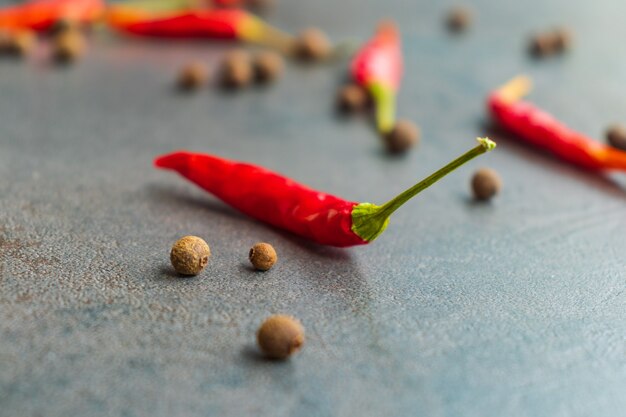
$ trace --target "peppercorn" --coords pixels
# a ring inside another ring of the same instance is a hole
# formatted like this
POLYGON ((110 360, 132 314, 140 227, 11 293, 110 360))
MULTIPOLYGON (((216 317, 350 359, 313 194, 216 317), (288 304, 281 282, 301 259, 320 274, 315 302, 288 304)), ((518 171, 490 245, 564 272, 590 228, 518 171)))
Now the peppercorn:
POLYGON ((54 38, 53 45, 53 55, 55 60, 60 63, 66 63, 73 62, 83 54, 85 49, 85 39, 81 32, 77 29, 68 29, 54 38))
POLYGON ((556 38, 553 33, 543 33, 541 34, 537 34, 531 37, 529 49, 532 55, 538 58, 546 57, 555 53, 557 45, 556 38))
POLYGON ((265 51, 256 55, 253 60, 253 64, 256 80, 261 83, 267 83, 272 82, 282 74, 284 67, 283 59, 277 53, 270 51, 265 51))
POLYGON ((560 52, 561 53, 571 48, 572 40, 573 37, 571 31, 566 28, 562 27, 556 29, 553 34, 556 52, 560 52))
POLYGON ((32 50, 35 45, 36 39, 34 32, 27 30, 20 30, 15 32, 3 31, 0 32, 0 53, 17 57, 21 57, 27 55, 32 50))
POLYGON ((249 259, 252 264, 257 270, 266 271, 270 269, 276 263, 277 259, 277 255, 275 250, 270 244, 261 242, 256 244, 250 249, 249 254, 249 259))
POLYGON ((250 54, 246 51, 242 50, 236 50, 227 54, 222 63, 221 70, 221 82, 224 87, 233 88, 241 88, 248 85, 252 81, 253 71, 250 54))
POLYGON ((208 77, 208 72, 206 66, 198 62, 194 62, 185 66, 180 73, 177 83, 180 89, 189 91, 194 90, 202 86, 207 83, 208 77))
POLYGON ((268 358, 275 359, 284 359, 301 349, 305 340, 304 329, 299 321, 290 316, 284 315, 272 315, 264 321, 258 330, 257 335, 257 341, 261 350, 268 358))
POLYGON ((294 53, 296 57, 304 61, 319 61, 328 58, 332 52, 332 46, 330 41, 326 35, 320 30, 316 28, 309 28, 300 33, 295 42, 294 49, 294 53))
POLYGON ((185 236, 177 241, 171 249, 170 258, 172 265, 177 272, 182 275, 196 275, 202 271, 207 264, 211 254, 208 244, 201 238, 194 236, 185 236))
POLYGON ((530 43, 530 51, 534 56, 539 58, 564 52, 571 47, 572 39, 572 33, 566 28, 558 28, 554 30, 546 33, 537 34, 532 37, 530 43))
POLYGON ((606 138, 609 145, 615 148, 620 149, 626 151, 626 127, 618 124, 614 124, 609 127, 606 132, 606 138))
POLYGON ((404 120, 399 120, 392 130, 384 136, 386 146, 389 152, 394 153, 403 153, 413 146, 419 141, 420 131, 418 127, 412 122, 404 120))
POLYGON ((360 111, 366 108, 369 103, 369 97, 367 91, 361 86, 354 84, 349 84, 342 87, 339 91, 337 97, 337 105, 340 110, 347 113, 352 113, 360 111))
POLYGON ((464 7, 457 6, 449 10, 446 19, 446 23, 449 30, 453 32, 458 33, 465 31, 472 23, 472 14, 470 10, 464 7))
POLYGON ((487 168, 481 168, 474 173, 471 181, 471 185, 474 196, 477 200, 488 200, 495 196, 500 190, 502 186, 502 182, 498 174, 494 170, 487 168))

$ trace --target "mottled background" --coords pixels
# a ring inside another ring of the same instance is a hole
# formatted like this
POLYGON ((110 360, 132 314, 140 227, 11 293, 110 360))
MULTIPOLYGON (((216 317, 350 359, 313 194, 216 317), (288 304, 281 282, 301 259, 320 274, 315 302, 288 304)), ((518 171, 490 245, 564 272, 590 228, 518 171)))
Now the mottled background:
POLYGON ((234 95, 209 89, 192 96, 180 96, 170 88, 180 66, 194 58, 215 65, 230 44, 153 42, 97 33, 87 55, 75 68, 56 68, 48 63, 45 47, 27 62, 0 61, 0 416, 478 416, 626 416, 626 305, 625 278, 626 182, 619 174, 606 178, 569 167, 487 127, 483 103, 487 91, 519 72, 529 73, 537 83, 532 99, 582 131, 597 137, 614 121, 626 122, 626 58, 623 53, 625 3, 621 1, 469 1, 477 20, 467 36, 450 37, 441 22, 451 2, 419 0, 281 0, 268 19, 291 32, 312 24, 323 28, 335 39, 366 39, 381 16, 395 17, 402 28, 407 71, 399 101, 399 114, 420 123, 424 137, 418 149, 403 158, 388 158, 365 120, 343 120, 333 115, 333 94, 345 71, 344 65, 309 67, 289 65, 284 77, 272 88, 253 88, 234 95), (181 147, 266 165, 317 188, 360 201, 382 202, 465 150, 486 131, 500 144, 497 150, 459 170, 397 212, 387 232, 370 246, 341 250, 319 247, 244 217, 174 175, 151 168, 153 156, 181 147), (266 362, 257 354, 253 333, 266 315, 280 312, 295 315, 305 324, 308 340, 302 354, 285 363, 266 362), (167 259, 172 242, 186 233, 202 236, 210 243, 214 256, 203 275, 185 280, 175 277, 167 259), (569 25, 577 35, 572 53, 537 63, 524 54, 528 35, 536 29, 547 29, 556 24, 569 25), (485 165, 500 171, 506 188, 493 204, 473 204, 467 184, 473 169, 485 165), (260 240, 271 242, 280 254, 279 264, 269 273, 252 272, 246 262, 248 247, 260 240))

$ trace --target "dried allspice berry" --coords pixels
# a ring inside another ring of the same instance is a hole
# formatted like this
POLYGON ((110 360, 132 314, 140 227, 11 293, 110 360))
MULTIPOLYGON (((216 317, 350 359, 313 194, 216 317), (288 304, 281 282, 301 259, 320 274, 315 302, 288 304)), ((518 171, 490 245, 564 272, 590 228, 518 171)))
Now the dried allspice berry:
POLYGON ((453 32, 458 33, 462 32, 468 29, 472 22, 472 14, 470 10, 464 7, 460 6, 456 6, 449 10, 446 19, 446 24, 449 30, 453 32))
POLYGON ((536 34, 531 38, 530 45, 530 53, 539 58, 562 53, 569 49, 572 43, 572 35, 570 30, 564 27, 563 27, 550 31, 536 34))
POLYGON ((384 140, 387 148, 390 153, 394 153, 396 154, 405 152, 418 143, 420 134, 419 128, 412 122, 405 120, 400 120, 389 133, 384 136, 384 140))
POLYGON ((355 113, 364 110, 369 104, 369 96, 366 90, 362 87, 356 84, 349 84, 342 87, 339 91, 337 97, 337 106, 342 112, 349 113, 355 113))
POLYGON ((275 264, 277 260, 277 255, 275 250, 271 244, 261 242, 256 244, 250 249, 249 254, 249 259, 255 269, 263 271, 269 270, 275 264))
POLYGON ((284 67, 284 63, 282 57, 274 51, 264 51, 259 53, 254 57, 253 62, 254 71, 256 80, 261 83, 269 83, 274 81, 282 74, 284 67))
POLYGON ((177 81, 177 84, 180 89, 188 91, 195 90, 206 84, 208 77, 208 71, 205 65, 195 62, 185 66, 181 71, 177 81))
POLYGON ((536 57, 539 58, 545 57, 554 54, 556 50, 556 39, 553 34, 549 33, 540 33, 542 34, 537 34, 531 37, 529 49, 531 54, 536 57))
POLYGON ((221 82, 224 87, 231 88, 241 88, 250 84, 254 75, 250 53, 244 50, 236 50, 227 54, 225 57, 221 67, 221 82))
POLYGON ((34 47, 36 43, 36 36, 34 32, 29 30, 20 30, 18 31, 0 31, 0 53, 17 57, 22 57, 28 55, 34 47))
POLYGON ((257 335, 257 341, 261 350, 268 358, 275 359, 285 359, 294 353, 300 350, 304 343, 305 339, 304 329, 299 321, 290 316, 284 315, 272 315, 264 321, 258 330, 257 335))
POLYGON ((564 27, 560 27, 555 30, 553 34, 555 44, 555 48, 557 52, 564 52, 571 48, 573 37, 572 32, 568 28, 564 27))
POLYGON ((208 244, 201 238, 194 236, 185 236, 177 241, 171 249, 170 258, 172 265, 177 272, 182 275, 196 275, 202 271, 208 263, 211 253, 208 244))
POLYGON ((68 29, 54 38, 53 43, 53 56, 56 61, 60 63, 69 63, 74 61, 84 54, 86 46, 86 42, 84 37, 80 30, 76 29, 68 29))
POLYGON ((614 124, 609 127, 606 132, 606 138, 609 145, 615 148, 626 151, 626 127, 618 124, 614 124))
POLYGON ((332 53, 333 47, 327 35, 319 29, 315 28, 308 28, 300 33, 295 42, 294 49, 294 53, 296 57, 304 61, 319 61, 328 58, 332 53))
POLYGON ((502 186, 502 182, 498 174, 494 170, 487 168, 481 168, 474 173, 471 181, 471 185, 474 196, 477 200, 488 200, 498 194, 502 186))

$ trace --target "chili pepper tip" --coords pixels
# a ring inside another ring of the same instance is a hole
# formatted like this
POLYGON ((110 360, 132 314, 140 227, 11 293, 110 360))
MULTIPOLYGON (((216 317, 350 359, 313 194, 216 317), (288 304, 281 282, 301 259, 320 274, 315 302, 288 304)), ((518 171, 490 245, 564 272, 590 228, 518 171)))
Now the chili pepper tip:
POLYGON ((177 168, 182 160, 190 154, 184 151, 177 151, 172 153, 159 157, 154 160, 154 166, 159 168, 166 169, 173 169, 177 168))
POLYGON ((532 81, 530 77, 523 75, 518 75, 497 89, 497 92, 500 98, 510 103, 518 101, 529 93, 532 88, 532 81))

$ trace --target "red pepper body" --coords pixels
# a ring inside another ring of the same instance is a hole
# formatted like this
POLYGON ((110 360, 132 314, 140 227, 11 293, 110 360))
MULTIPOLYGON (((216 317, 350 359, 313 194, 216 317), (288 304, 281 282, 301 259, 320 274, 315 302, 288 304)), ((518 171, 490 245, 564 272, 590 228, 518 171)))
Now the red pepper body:
POLYGON ((488 105, 491 115, 499 124, 528 142, 548 150, 557 156, 576 165, 590 169, 626 169, 626 153, 607 146, 569 128, 544 111, 527 102, 521 101, 510 101, 503 98, 500 93, 496 92, 490 95, 488 105))
POLYGON ((374 83, 380 84, 395 91, 399 88, 403 70, 400 36, 396 25, 390 22, 385 22, 380 24, 373 38, 365 44, 352 60, 351 67, 351 74, 354 80, 361 85, 367 87, 374 83))
POLYGON ((109 23, 116 28, 132 34, 146 36, 176 38, 210 38, 233 39, 239 37, 244 21, 248 16, 246 12, 234 9, 196 10, 183 12, 171 15, 165 15, 155 18, 127 11, 120 7, 119 12, 112 11, 109 15, 109 23))
POLYGON ((227 160, 215 156, 185 152, 177 152, 155 159, 155 165, 161 168, 172 169, 228 204, 249 216, 322 244, 340 247, 359 245, 368 243, 352 231, 352 210, 359 203, 347 201, 331 195, 314 190, 276 173, 255 165, 227 160))
POLYGON ((104 10, 104 4, 102 0, 35 0, 24 4, 8 7, 0 10, 0 28, 21 29, 27 29, 39 31, 44 31, 50 29, 54 24, 60 20, 67 19, 79 23, 87 23, 97 20, 104 10))

